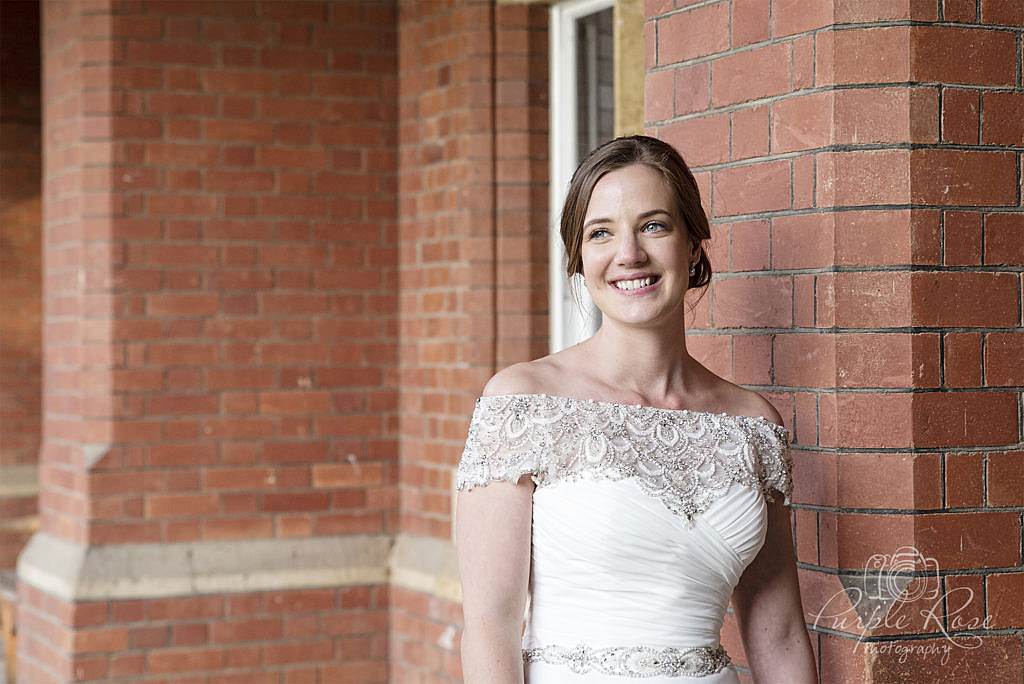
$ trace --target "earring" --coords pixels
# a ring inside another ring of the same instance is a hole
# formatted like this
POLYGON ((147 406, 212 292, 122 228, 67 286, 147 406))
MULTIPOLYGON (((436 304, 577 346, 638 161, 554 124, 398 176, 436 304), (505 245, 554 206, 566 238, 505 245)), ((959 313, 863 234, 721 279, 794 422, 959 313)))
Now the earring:
POLYGON ((690 276, 694 276, 696 272, 696 264, 692 264, 689 273, 690 276))

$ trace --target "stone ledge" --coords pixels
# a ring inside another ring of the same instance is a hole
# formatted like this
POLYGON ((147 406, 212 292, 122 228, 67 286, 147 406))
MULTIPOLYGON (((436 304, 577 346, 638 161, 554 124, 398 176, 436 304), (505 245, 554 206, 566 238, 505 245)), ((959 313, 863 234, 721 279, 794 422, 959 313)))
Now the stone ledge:
POLYGON ((448 540, 408 535, 398 535, 390 560, 390 581, 392 585, 459 603, 462 601, 461 584, 454 545, 448 540))
POLYGON ((388 558, 394 540, 387 536, 320 537, 301 539, 273 539, 165 544, 135 544, 83 547, 41 532, 32 537, 19 559, 17 573, 20 580, 67 601, 142 599, 217 593, 262 591, 362 584, 388 583, 388 558))
POLYGON ((42 532, 34 535, 18 560, 17 572, 19 580, 66 601, 120 600, 177 597, 206 594, 248 592, 389 583, 414 591, 461 603, 461 589, 454 546, 449 540, 410 536, 365 535, 298 539, 273 539, 165 544, 131 544, 84 547, 42 532))
POLYGON ((0 531, 12 533, 31 533, 36 531, 39 527, 39 516, 35 514, 25 516, 6 519, 0 519, 0 531))
POLYGON ((8 465, 0 466, 0 498, 14 498, 34 496, 38 496, 39 491, 38 482, 38 467, 35 463, 27 465, 8 465))

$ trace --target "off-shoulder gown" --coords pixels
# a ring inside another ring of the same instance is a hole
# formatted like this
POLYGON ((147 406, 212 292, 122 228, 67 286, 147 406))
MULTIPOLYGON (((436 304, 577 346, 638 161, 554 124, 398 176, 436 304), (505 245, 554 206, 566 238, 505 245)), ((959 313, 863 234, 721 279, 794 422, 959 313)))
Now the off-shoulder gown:
POLYGON ((720 631, 733 589, 766 540, 768 491, 779 491, 789 505, 792 487, 789 430, 764 418, 633 405, 539 394, 510 394, 477 398, 455 479, 458 490, 530 476, 534 483, 531 564, 527 621, 522 643, 525 679, 530 684, 592 683, 623 684, 625 678, 640 677, 653 684, 738 684, 737 673, 720 642, 720 631))

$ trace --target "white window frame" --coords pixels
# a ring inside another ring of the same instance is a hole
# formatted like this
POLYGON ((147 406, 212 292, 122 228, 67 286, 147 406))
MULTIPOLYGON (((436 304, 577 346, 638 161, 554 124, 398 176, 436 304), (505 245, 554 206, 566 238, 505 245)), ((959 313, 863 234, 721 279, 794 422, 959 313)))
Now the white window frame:
POLYGON ((549 27, 550 85, 549 97, 550 109, 549 134, 550 184, 549 279, 549 327, 550 351, 554 353, 590 337, 598 327, 598 313, 579 275, 574 276, 584 310, 592 312, 589 319, 575 306, 564 271, 565 253, 560 234, 560 213, 572 175, 579 162, 577 158, 577 43, 576 20, 584 16, 614 7, 616 0, 566 0, 551 5, 549 27))

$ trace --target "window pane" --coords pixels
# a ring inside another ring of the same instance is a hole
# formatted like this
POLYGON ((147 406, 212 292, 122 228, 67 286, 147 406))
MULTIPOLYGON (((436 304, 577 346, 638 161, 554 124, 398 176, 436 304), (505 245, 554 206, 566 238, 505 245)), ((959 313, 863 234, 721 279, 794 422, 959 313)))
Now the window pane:
POLYGON ((599 145, 612 139, 614 134, 614 77, 613 8, 608 8, 577 20, 577 139, 578 159, 582 160, 586 154, 599 145))

